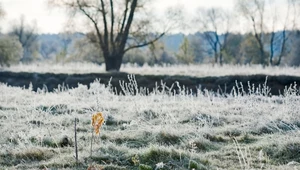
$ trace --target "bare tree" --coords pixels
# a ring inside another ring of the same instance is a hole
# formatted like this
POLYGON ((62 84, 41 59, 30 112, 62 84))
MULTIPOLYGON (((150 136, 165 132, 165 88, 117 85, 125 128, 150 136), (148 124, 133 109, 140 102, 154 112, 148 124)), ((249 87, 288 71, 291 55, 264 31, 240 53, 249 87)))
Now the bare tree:
POLYGON ((287 12, 285 15, 285 17, 281 23, 279 22, 278 13, 275 7, 275 11, 270 10, 272 16, 269 17, 273 19, 268 21, 267 7, 272 7, 270 2, 269 4, 267 0, 252 0, 254 1, 237 0, 237 6, 240 11, 243 15, 245 17, 251 22, 252 27, 252 31, 258 44, 259 52, 260 50, 260 63, 263 65, 280 65, 282 58, 286 52, 286 43, 288 39, 289 35, 288 30, 287 32, 288 27, 294 27, 294 22, 290 19, 296 16, 291 12, 296 10, 292 9, 294 0, 287 0, 287 12), (269 47, 269 51, 266 51, 265 44, 269 47), (276 32, 276 28, 280 28, 281 30, 276 32), (275 56, 278 58, 276 62, 274 60, 275 56), (272 27, 268 27, 270 24, 272 27))
POLYGON ((265 7, 266 3, 265 0, 253 0, 249 1, 241 0, 237 0, 237 7, 243 15, 245 17, 251 21, 252 27, 253 32, 256 40, 258 44, 260 53, 260 62, 262 65, 266 65, 266 56, 264 48, 264 44, 265 34, 264 36, 265 31, 264 27, 265 13, 265 7))
POLYGON ((287 42, 291 34, 291 31, 288 31, 288 28, 292 30, 295 29, 296 25, 296 10, 295 6, 296 1, 294 0, 287 0, 287 11, 284 17, 283 23, 279 23, 279 27, 281 27, 281 29, 276 35, 275 26, 278 25, 278 14, 277 10, 274 11, 273 16, 273 23, 271 35, 270 40, 270 49, 269 64, 272 65, 280 65, 283 56, 287 54, 287 42), (278 51, 280 52, 277 52, 277 60, 275 63, 274 58, 276 57, 275 52, 278 51))
POLYGON ((300 48, 299 50, 300 42, 300 37, 299 24, 298 26, 300 13, 299 6, 300 8, 300 0, 289 0, 290 6, 292 10, 293 14, 293 18, 292 23, 293 25, 292 30, 289 34, 290 39, 289 40, 292 45, 288 52, 288 64, 292 66, 300 66, 300 48))
POLYGON ((27 62, 32 61, 36 54, 39 48, 38 46, 37 39, 38 38, 37 29, 36 25, 26 25, 25 22, 25 18, 26 17, 22 16, 20 18, 20 23, 18 23, 12 26, 12 30, 9 34, 12 36, 13 36, 17 37, 22 46, 23 50, 23 56, 21 60, 22 61, 27 62))
POLYGON ((199 13, 198 17, 196 19, 196 23, 197 21, 200 25, 200 29, 202 30, 204 38, 210 48, 210 51, 212 51, 214 56, 214 63, 219 63, 221 66, 223 63, 223 52, 226 46, 226 40, 228 36, 230 29, 230 18, 231 20, 229 13, 221 9, 216 8, 212 8, 207 10, 200 9, 198 13, 199 13))
POLYGON ((241 64, 241 56, 240 52, 241 46, 243 42, 244 36, 246 39, 247 35, 243 35, 239 33, 235 34, 233 33, 229 33, 226 39, 226 46, 224 50, 223 59, 224 57, 224 62, 228 63, 237 64, 241 64))
POLYGON ((120 69, 123 57, 126 52, 132 49, 146 46, 156 41, 166 33, 155 33, 151 26, 151 23, 149 14, 145 12, 145 1, 141 0, 124 0, 120 1, 116 0, 48 0, 52 5, 60 7, 65 7, 69 10, 73 11, 73 14, 79 13, 87 19, 92 25, 95 35, 96 35, 98 44, 104 57, 107 71, 113 71, 111 70, 119 71, 120 69))
POLYGON ((205 53, 205 46, 204 48, 205 44, 203 42, 202 38, 202 34, 198 33, 197 33, 192 37, 191 37, 190 41, 190 45, 193 53, 195 57, 194 60, 194 62, 198 63, 202 63, 204 61, 205 53))

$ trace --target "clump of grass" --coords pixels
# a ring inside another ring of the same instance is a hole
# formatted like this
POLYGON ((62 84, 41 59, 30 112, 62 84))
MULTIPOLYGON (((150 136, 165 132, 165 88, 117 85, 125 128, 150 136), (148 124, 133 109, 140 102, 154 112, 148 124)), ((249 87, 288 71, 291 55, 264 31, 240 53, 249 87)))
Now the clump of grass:
POLYGON ((213 144, 212 142, 205 139, 198 139, 193 141, 188 144, 188 149, 191 150, 195 150, 197 152, 204 152, 212 150, 217 150, 219 147, 213 144))
POLYGON ((11 110, 16 111, 17 109, 18 108, 10 107, 6 107, 0 106, 0 110, 4 111, 11 110))
POLYGON ((279 144, 275 144, 267 147, 265 150, 266 153, 273 162, 273 163, 278 164, 286 164, 289 162, 293 161, 300 162, 300 142, 292 142, 294 143, 279 144))
POLYGON ((89 158, 95 162, 96 163, 103 164, 110 164, 126 166, 131 166, 133 165, 132 161, 127 161, 132 159, 130 158, 132 157, 128 156, 128 151, 126 150, 121 149, 112 144, 111 145, 103 147, 102 147, 96 152, 94 153, 97 153, 89 158))
POLYGON ((252 143, 258 140, 251 135, 247 133, 243 135, 239 138, 236 140, 240 143, 244 143, 247 144, 252 143))
POLYGON ((279 132, 285 132, 295 130, 299 128, 299 123, 296 121, 295 121, 292 123, 288 122, 278 119, 277 120, 271 121, 251 131, 253 132, 250 133, 257 135, 269 134, 273 134, 279 132))
POLYGON ((76 161, 72 162, 70 161, 66 163, 65 162, 61 162, 45 163, 40 163, 39 169, 44 169, 48 168, 55 169, 64 169, 62 168, 71 169, 87 169, 87 165, 83 163, 79 162, 74 162, 76 161))
POLYGON ((42 139, 42 144, 41 142, 42 146, 51 147, 58 147, 57 141, 56 143, 54 139, 49 137, 46 137, 42 139))
POLYGON ((156 141, 160 144, 167 145, 173 145, 180 144, 181 140, 181 137, 180 137, 176 135, 165 132, 161 132, 159 133, 158 133, 156 137, 156 141))
POLYGON ((224 132, 225 137, 226 136, 233 137, 237 137, 241 135, 242 135, 242 131, 237 129, 231 129, 233 130, 228 130, 224 132))
POLYGON ((45 147, 49 147, 56 148, 60 146, 59 143, 58 143, 52 138, 48 137, 44 137, 41 139, 36 138, 38 137, 33 136, 29 138, 29 140, 32 144, 39 145, 45 147))
POLYGON ((90 129, 79 127, 77 127, 76 131, 79 132, 87 133, 89 130, 90 129))
POLYGON ((125 123, 128 124, 126 123, 130 123, 130 122, 122 120, 118 120, 113 117, 110 115, 108 116, 107 117, 105 121, 105 125, 110 126, 114 126, 121 125, 125 123))
POLYGON ((212 142, 227 142, 228 140, 221 136, 209 134, 204 134, 203 137, 211 141, 212 142))
POLYGON ((0 157, 0 164, 2 167, 5 166, 11 166, 16 165, 16 164, 21 161, 18 161, 16 160, 14 155, 11 153, 4 153, 6 154, 1 154, 0 157))
POLYGON ((100 136, 100 139, 104 141, 108 140, 109 138, 110 137, 105 134, 104 134, 100 136))
POLYGON ((10 137, 7 139, 7 143, 8 142, 12 144, 17 145, 19 144, 19 139, 16 137, 10 137))
POLYGON ((37 120, 32 120, 27 123, 29 123, 35 125, 39 127, 40 126, 45 124, 41 121, 37 120))
MULTIPOLYGON (((155 164, 159 162, 167 162, 171 160, 181 161, 183 155, 180 153, 174 150, 170 150, 157 148, 151 147, 148 152, 145 152, 145 153, 141 155, 141 162, 144 162, 148 164, 155 164)), ((186 155, 185 157, 187 158, 188 156, 186 155)))
POLYGON ((130 148, 138 148, 147 146, 149 143, 149 141, 145 139, 137 137, 135 138, 118 138, 114 139, 114 142, 118 145, 124 145, 130 148))
POLYGON ((98 169, 101 170, 127 170, 128 168, 122 166, 114 165, 106 165, 102 167, 104 168, 102 169, 98 169))
POLYGON ((60 147, 64 147, 73 146, 74 144, 72 140, 73 139, 71 139, 67 136, 66 135, 62 137, 58 143, 58 144, 60 147))
POLYGON ((153 170, 153 168, 151 166, 143 164, 140 164, 139 166, 139 170, 153 170))
MULTIPOLYGON (((141 164, 149 165, 154 169, 159 162, 163 163, 164 167, 161 169, 186 169, 189 167, 190 155, 177 151, 173 149, 170 150, 165 148, 156 148, 152 147, 147 151, 139 155, 140 160, 139 160, 141 164)), ((199 164, 202 164, 200 163, 201 161, 199 160, 194 160, 195 162, 198 161, 199 164)))
POLYGON ((178 122, 183 124, 190 123, 195 123, 199 124, 199 123, 203 125, 205 124, 209 124, 215 127, 222 126, 228 121, 224 118, 217 118, 211 115, 202 113, 200 113, 198 114, 193 116, 187 119, 184 119, 178 122))
POLYGON ((197 162, 193 160, 191 160, 189 161, 189 165, 188 169, 191 170, 207 170, 207 167, 202 164, 197 162))
POLYGON ((19 160, 30 161, 39 161, 46 160, 54 156, 54 151, 46 149, 30 148, 32 149, 27 149, 20 152, 18 152, 14 154, 15 158, 19 160))
POLYGON ((143 117, 144 115, 145 120, 149 120, 154 119, 159 117, 158 113, 157 113, 154 111, 150 109, 151 110, 146 110, 142 112, 143 117))
POLYGON ((68 109, 68 106, 64 104, 58 104, 60 105, 46 106, 39 106, 35 109, 38 110, 49 113, 53 115, 69 114, 71 111, 72 110, 68 109))

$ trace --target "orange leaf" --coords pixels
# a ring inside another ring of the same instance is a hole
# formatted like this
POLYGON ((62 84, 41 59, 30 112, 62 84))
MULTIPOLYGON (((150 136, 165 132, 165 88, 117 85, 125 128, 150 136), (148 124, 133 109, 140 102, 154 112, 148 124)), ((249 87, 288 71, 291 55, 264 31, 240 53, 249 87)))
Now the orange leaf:
POLYGON ((98 134, 100 133, 100 129, 102 125, 104 122, 104 118, 102 113, 100 112, 93 114, 92 117, 92 125, 94 128, 95 133, 98 134))

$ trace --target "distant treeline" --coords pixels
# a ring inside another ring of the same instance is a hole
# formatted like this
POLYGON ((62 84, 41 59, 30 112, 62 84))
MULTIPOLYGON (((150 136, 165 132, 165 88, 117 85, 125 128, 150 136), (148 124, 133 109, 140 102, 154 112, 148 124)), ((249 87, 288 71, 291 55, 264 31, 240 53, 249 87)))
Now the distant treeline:
MULTIPOLYGON (((284 42, 283 31, 273 32, 276 39, 273 43, 272 49, 269 42, 264 42, 264 57, 262 60, 260 50, 253 34, 237 34, 231 33, 218 35, 219 40, 225 47, 221 50, 218 46, 215 50, 211 45, 207 36, 215 34, 212 32, 206 32, 202 33, 198 32, 194 34, 168 34, 158 41, 149 46, 132 50, 124 55, 123 63, 136 63, 140 65, 146 63, 150 65, 167 63, 172 64, 187 63, 214 63, 239 64, 270 64, 271 58, 272 57, 273 64, 280 65, 300 66, 300 53, 298 52, 300 44, 300 31, 287 31, 284 33, 289 35, 289 38, 284 42), (283 43, 286 43, 284 49, 281 48, 283 43), (278 57, 281 57, 280 62, 278 57), (220 56, 223 57, 219 60, 220 56)), ((76 33, 69 34, 65 33, 59 34, 35 34, 34 40, 29 41, 24 38, 19 42, 17 35, 7 34, 0 35, 0 52, 2 65, 16 63, 21 61, 25 63, 39 61, 49 61, 55 63, 77 61, 87 61, 99 63, 104 63, 103 57, 99 56, 101 53, 95 44, 91 43, 92 38, 90 34, 76 33), (27 44, 21 42, 25 40, 27 44)), ((262 35, 268 37, 272 36, 272 32, 262 35)), ((212 37, 211 41, 215 40, 212 37)))

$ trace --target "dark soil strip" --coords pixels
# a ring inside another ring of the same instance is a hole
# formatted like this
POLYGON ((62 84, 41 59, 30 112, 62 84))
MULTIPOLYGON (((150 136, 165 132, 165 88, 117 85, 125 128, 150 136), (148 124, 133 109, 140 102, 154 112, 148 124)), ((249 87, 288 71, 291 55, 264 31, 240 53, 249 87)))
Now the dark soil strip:
MULTIPOLYGON (((292 76, 284 76, 252 75, 245 76, 239 75, 228 76, 212 77, 201 77, 181 76, 153 75, 135 75, 135 78, 139 87, 147 87, 151 93, 157 84, 161 90, 161 81, 168 87, 172 87, 171 91, 177 93, 179 89, 176 82, 178 82, 181 87, 183 86, 190 91, 194 93, 200 88, 202 90, 206 89, 223 94, 230 93, 233 87, 237 87, 236 82, 243 84, 244 91, 248 92, 248 81, 251 85, 254 84, 257 88, 260 84, 262 88, 265 83, 267 76, 267 81, 266 85, 270 88, 270 94, 275 95, 283 94, 284 88, 296 84, 300 84, 300 77, 292 76)), ((19 86, 28 88, 31 82, 34 92, 39 88, 41 89, 45 86, 47 86, 48 91, 52 91, 60 85, 64 85, 65 87, 72 88, 78 87, 78 83, 89 86, 91 82, 95 82, 95 79, 100 79, 100 82, 107 85, 110 80, 111 85, 116 89, 119 94, 121 90, 119 81, 129 82, 127 73, 108 73, 76 74, 64 74, 42 73, 34 73, 22 72, 18 73, 12 72, 0 72, 0 82, 6 83, 11 86, 19 86)))

